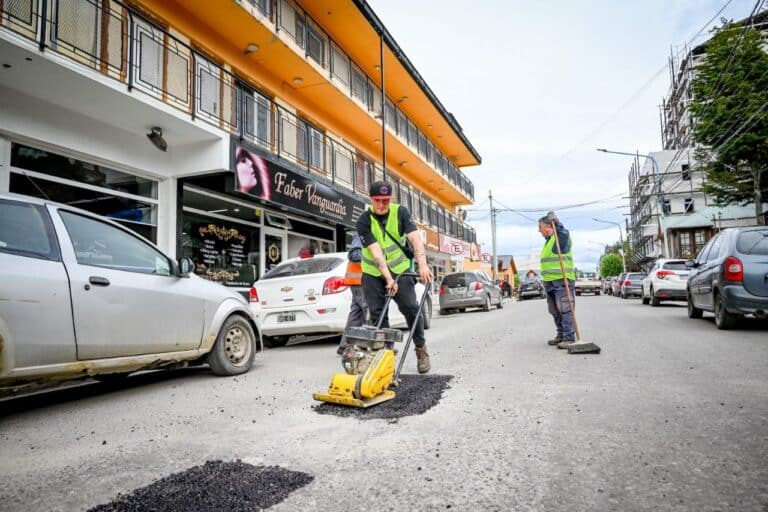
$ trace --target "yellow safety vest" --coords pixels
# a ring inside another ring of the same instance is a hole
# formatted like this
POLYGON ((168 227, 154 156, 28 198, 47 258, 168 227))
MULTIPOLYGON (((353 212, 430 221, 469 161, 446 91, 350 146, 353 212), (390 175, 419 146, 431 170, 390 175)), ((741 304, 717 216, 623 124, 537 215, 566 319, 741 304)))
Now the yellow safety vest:
MULTIPOLYGON (((399 222, 398 217, 399 204, 390 203, 388 218, 385 228, 389 235, 384 233, 371 207, 371 231, 376 241, 382 250, 386 260, 389 270, 394 274, 400 274, 409 270, 411 262, 405 255, 398 245, 405 246, 406 242, 406 236, 400 236, 399 222), (392 238, 398 238, 397 243, 392 238)), ((361 264, 363 273, 373 276, 378 277, 382 275, 375 263, 372 252, 365 246, 362 251, 362 255, 361 264)))
MULTIPOLYGON (((540 258, 541 264, 541 273, 543 281, 548 282, 563 279, 563 274, 560 266, 558 254, 552 252, 555 245, 555 235, 553 234, 545 243, 542 249, 540 258)), ((572 240, 571 247, 567 253, 562 255, 566 275, 569 280, 575 280, 575 271, 572 252, 572 240)))

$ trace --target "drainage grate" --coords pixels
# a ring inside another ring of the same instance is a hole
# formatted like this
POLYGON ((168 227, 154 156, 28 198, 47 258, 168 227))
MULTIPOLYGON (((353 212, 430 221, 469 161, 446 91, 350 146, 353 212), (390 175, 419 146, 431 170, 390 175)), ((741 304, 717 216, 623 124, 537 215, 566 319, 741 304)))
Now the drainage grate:
POLYGON ((160 512, 216 511, 251 511, 268 508, 284 500, 294 491, 310 483, 314 477, 304 473, 287 470, 277 466, 255 466, 238 461, 232 462, 219 461, 208 461, 202 466, 197 466, 161 479, 147 486, 124 495, 119 494, 115 501, 92 508, 91 512, 134 512, 150 510, 160 512))
POLYGON ((443 391, 451 387, 447 384, 454 377, 447 375, 401 375, 401 385, 395 389, 397 395, 395 399, 364 409, 327 403, 320 404, 313 406, 314 410, 320 414, 333 415, 343 417, 354 417, 361 420, 376 419, 383 419, 396 420, 403 417, 422 414, 436 405, 442 397, 443 391))

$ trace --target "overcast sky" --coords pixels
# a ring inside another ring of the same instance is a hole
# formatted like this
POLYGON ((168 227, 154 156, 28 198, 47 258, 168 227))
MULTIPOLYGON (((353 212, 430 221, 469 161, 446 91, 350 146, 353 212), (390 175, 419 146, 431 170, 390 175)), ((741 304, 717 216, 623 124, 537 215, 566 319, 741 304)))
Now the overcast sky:
MULTIPOLYGON (((604 244, 619 240, 617 227, 592 221, 595 217, 623 224, 628 207, 628 175, 631 157, 598 153, 595 148, 644 153, 661 149, 658 106, 669 88, 668 58, 688 41, 727 3, 721 16, 738 20, 749 15, 754 0, 728 0, 565 1, 536 2, 513 0, 367 0, 448 111, 453 113, 482 157, 483 165, 464 169, 475 185, 475 204, 467 219, 476 229, 484 251, 491 252, 491 234, 487 195, 490 188, 497 203, 511 209, 554 208, 574 236, 574 256, 580 269, 594 268, 604 244), (608 199, 590 207, 562 209, 558 206, 608 199)), ((497 254, 526 255, 543 244, 534 221, 547 211, 523 213, 533 221, 509 211, 497 216, 497 254)), ((694 43, 702 42, 707 37, 707 29, 694 43)))

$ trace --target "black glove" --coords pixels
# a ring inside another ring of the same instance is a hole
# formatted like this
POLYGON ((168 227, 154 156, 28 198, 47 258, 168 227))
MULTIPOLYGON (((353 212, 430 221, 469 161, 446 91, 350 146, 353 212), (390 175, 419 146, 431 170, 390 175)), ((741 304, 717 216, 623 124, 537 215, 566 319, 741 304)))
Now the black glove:
POLYGON ((549 211, 547 214, 547 219, 549 224, 556 223, 558 222, 558 218, 557 217, 553 211, 549 211))

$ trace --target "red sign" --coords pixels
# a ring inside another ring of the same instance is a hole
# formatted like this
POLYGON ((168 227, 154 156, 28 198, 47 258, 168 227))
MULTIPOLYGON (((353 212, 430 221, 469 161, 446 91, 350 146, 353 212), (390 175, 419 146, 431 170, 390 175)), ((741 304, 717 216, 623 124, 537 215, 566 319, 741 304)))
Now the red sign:
POLYGON ((455 255, 460 255, 464 253, 464 247, 462 243, 460 242, 455 241, 450 244, 450 254, 455 255))
POLYGON ((491 254, 487 253, 482 253, 481 256, 481 261, 485 263, 489 263, 492 261, 492 257, 491 254))

